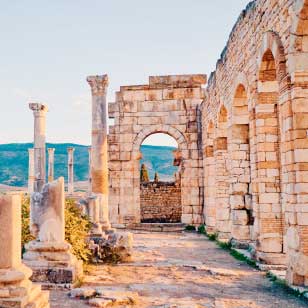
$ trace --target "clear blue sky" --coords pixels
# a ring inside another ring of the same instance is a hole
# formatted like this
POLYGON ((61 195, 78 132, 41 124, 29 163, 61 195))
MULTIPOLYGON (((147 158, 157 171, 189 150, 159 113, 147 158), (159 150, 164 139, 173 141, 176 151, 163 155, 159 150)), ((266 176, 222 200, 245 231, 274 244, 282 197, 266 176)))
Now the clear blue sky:
POLYGON ((14 0, 6 1, 2 0, 0 15, 1 39, 0 66, 0 96, 1 104, 0 143, 32 141, 33 129, 32 115, 27 105, 29 100, 36 100, 46 102, 50 108, 47 121, 47 140, 53 142, 72 142, 86 144, 90 144, 90 90, 85 80, 87 75, 108 73, 110 81, 109 101, 114 100, 114 92, 122 85, 147 83, 148 75, 203 73, 209 74, 215 67, 216 61, 225 45, 229 34, 241 11, 249 0, 158 0, 154 1, 140 0, 87 0, 19 1, 14 0))

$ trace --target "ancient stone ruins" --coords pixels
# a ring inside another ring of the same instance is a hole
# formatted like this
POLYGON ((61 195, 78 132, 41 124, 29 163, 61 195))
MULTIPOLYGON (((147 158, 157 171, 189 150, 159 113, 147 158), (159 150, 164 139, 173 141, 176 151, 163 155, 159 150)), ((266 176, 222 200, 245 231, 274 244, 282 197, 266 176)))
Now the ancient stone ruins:
MULTIPOLYGON (((286 280, 289 285, 308 286, 308 0, 257 0, 249 3, 240 16, 216 65, 216 70, 208 77, 204 74, 161 76, 151 76, 147 85, 122 86, 116 94, 116 101, 107 104, 108 75, 91 76, 87 78, 92 94, 92 144, 89 150, 89 170, 88 189, 79 202, 92 221, 91 235, 93 247, 99 243, 99 239, 111 233, 117 240, 120 236, 114 228, 129 228, 157 220, 195 226, 205 225, 207 234, 215 234, 221 242, 230 242, 234 247, 248 250, 251 257, 265 266, 286 269, 286 280), (180 168, 173 183, 161 183, 157 177, 154 182, 140 181, 140 147, 145 138, 156 133, 165 133, 177 140, 178 148, 174 153, 174 164, 180 168), (108 133, 107 117, 115 120, 108 133)), ((82 265, 72 253, 70 245, 65 241, 64 228, 65 187, 63 178, 54 179, 54 149, 48 149, 48 161, 46 162, 45 123, 47 105, 39 103, 29 103, 34 115, 34 148, 29 150, 29 177, 28 190, 31 194, 30 227, 35 239, 27 244, 22 264, 20 256, 20 196, 6 194, 0 197, 0 307, 48 307, 48 293, 29 280, 40 283, 44 288, 69 287, 82 276, 82 265)), ((67 195, 79 199, 74 190, 74 148, 68 148, 68 182, 67 195)), ((125 234, 131 244, 131 234, 125 234)))

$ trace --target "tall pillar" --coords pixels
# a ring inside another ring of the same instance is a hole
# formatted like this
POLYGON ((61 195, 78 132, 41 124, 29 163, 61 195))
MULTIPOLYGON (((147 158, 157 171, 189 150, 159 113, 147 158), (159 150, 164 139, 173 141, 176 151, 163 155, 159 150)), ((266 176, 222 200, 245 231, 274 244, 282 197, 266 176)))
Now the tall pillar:
POLYGON ((31 194, 34 190, 34 181, 35 177, 34 166, 34 150, 33 148, 29 148, 28 151, 29 157, 28 174, 28 193, 31 194))
POLYGON ((88 147, 88 194, 90 195, 92 191, 92 181, 91 172, 92 156, 92 148, 90 147, 88 147))
POLYGON ((54 156, 55 148, 48 148, 48 182, 52 182, 54 179, 54 156))
POLYGON ((100 193, 108 196, 108 158, 107 154, 108 150, 107 141, 107 105, 106 98, 108 82, 108 77, 106 74, 101 76, 88 76, 87 81, 91 87, 92 95, 92 164, 91 168, 92 186, 92 191, 95 193, 100 193))
POLYGON ((34 191, 40 191, 45 183, 46 179, 46 173, 45 169, 46 161, 46 155, 45 151, 46 145, 46 138, 45 134, 46 130, 46 113, 48 109, 46 105, 38 103, 29 103, 29 108, 33 111, 34 119, 34 171, 35 175, 34 184, 34 191))
POLYGON ((68 194, 73 194, 74 192, 74 151, 75 149, 71 147, 69 147, 67 148, 68 154, 68 194))
POLYGON ((0 307, 39 307, 35 305, 39 302, 41 308, 45 308, 49 307, 48 301, 49 297, 49 292, 42 292, 40 285, 33 285, 29 278, 31 277, 32 273, 31 269, 24 265, 21 260, 21 199, 20 195, 4 195, 0 197, 0 266, 0 307))
POLYGON ((100 219, 104 229, 110 227, 109 220, 105 221, 108 214, 108 190, 109 186, 108 179, 108 155, 107 132, 107 105, 106 98, 108 83, 108 75, 103 75, 101 76, 88 76, 87 81, 91 87, 92 97, 92 144, 91 167, 92 189, 92 193, 100 195, 101 203, 100 207, 101 211, 100 219))

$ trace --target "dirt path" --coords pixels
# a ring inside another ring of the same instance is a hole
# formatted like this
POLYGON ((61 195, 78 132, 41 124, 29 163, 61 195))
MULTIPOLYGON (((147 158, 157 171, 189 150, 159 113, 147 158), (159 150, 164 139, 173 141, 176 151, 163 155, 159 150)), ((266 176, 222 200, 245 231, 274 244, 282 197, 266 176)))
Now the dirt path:
MULTIPOLYGON (((139 293, 139 303, 134 307, 154 307, 169 308, 174 307, 197 308, 201 307, 212 308, 255 308, 264 307, 268 308, 275 307, 279 308, 308 307, 305 303, 286 293, 280 288, 274 285, 264 277, 264 273, 257 271, 236 260, 204 237, 196 234, 136 233, 134 237, 134 263, 114 266, 99 266, 94 268, 84 281, 86 286, 107 286, 117 290, 135 291, 139 293)), ((88 307, 81 301, 68 299, 67 294, 53 291, 51 307, 70 307, 79 308, 88 307)))

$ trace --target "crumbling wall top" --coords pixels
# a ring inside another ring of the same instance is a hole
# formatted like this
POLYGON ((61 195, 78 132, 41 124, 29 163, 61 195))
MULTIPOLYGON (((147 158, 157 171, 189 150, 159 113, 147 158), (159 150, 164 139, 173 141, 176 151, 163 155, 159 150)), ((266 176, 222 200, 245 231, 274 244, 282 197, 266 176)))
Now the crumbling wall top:
POLYGON ((177 75, 155 76, 150 76, 149 78, 149 82, 150 88, 164 88, 168 87, 175 88, 190 88, 201 87, 201 86, 206 84, 207 80, 207 76, 204 74, 192 74, 190 75, 177 75))

